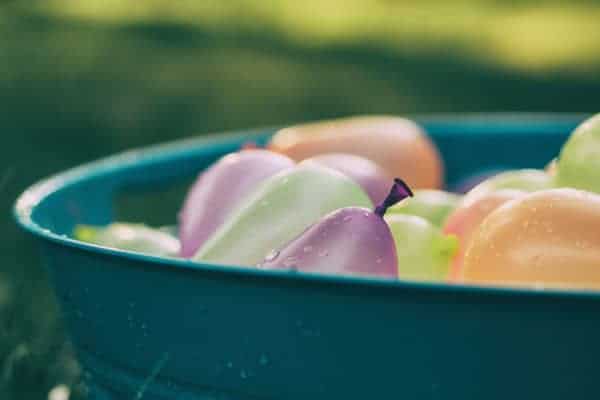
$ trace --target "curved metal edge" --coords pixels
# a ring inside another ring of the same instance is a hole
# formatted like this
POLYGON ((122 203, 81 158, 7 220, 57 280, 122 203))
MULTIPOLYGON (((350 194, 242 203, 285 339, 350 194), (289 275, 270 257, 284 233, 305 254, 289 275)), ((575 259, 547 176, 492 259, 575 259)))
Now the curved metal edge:
MULTIPOLYGON (((42 180, 25 190, 15 203, 13 210, 13 215, 18 225, 38 239, 90 253, 107 255, 140 262, 152 268, 175 267, 182 271, 200 271, 222 275, 273 280, 285 280, 313 284, 365 286, 403 290, 417 290, 453 294, 518 296, 572 299, 578 298, 600 300, 600 292, 591 290, 531 289, 526 288, 404 281, 379 278, 332 275, 291 271, 265 270, 236 266, 200 263, 182 259, 160 257, 100 246, 75 240, 55 233, 38 225, 31 217, 32 210, 48 196, 64 187, 90 177, 105 174, 134 165, 139 166, 148 163, 167 159, 176 153, 193 153, 198 146, 213 143, 236 143, 245 138, 252 136, 263 139, 281 127, 260 128, 205 135, 201 137, 176 141, 128 151, 82 165, 42 180)), ((446 126, 454 125, 458 127, 469 120, 472 127, 483 128, 492 122, 498 124, 510 121, 509 125, 504 127, 503 132, 508 130, 521 131, 531 128, 531 124, 540 123, 549 126, 559 121, 569 125, 587 118, 586 114, 486 113, 473 113, 469 114, 435 114, 407 116, 424 125, 440 123, 446 126)))

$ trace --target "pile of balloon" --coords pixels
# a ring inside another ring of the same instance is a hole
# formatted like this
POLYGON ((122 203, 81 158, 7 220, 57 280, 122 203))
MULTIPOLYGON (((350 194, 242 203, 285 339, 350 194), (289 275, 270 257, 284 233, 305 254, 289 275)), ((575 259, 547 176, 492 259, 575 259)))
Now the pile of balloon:
POLYGON ((175 232, 138 223, 114 223, 106 227, 78 226, 74 232, 75 238, 98 245, 159 256, 184 258, 194 262, 272 270, 285 270, 334 275, 348 275, 417 281, 540 288, 600 289, 600 118, 599 114, 580 124, 571 134, 555 160, 550 160, 546 170, 529 169, 504 171, 465 182, 454 192, 443 191, 443 163, 438 150, 420 125, 405 118, 381 116, 363 116, 291 126, 277 131, 265 147, 247 146, 224 156, 199 175, 183 200, 175 232))

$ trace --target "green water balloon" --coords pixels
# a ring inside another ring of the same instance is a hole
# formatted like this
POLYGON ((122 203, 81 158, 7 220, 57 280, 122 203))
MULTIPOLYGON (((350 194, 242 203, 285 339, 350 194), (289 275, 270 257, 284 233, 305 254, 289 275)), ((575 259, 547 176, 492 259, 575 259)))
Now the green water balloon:
POLYGON ((445 281, 449 274, 452 258, 458 248, 458 241, 455 236, 443 234, 440 229, 424 218, 419 216, 399 214, 389 214, 384 217, 393 235, 398 259, 398 278, 407 280, 430 281, 445 281))
POLYGON ((373 204, 362 188, 352 180, 341 173, 326 167, 314 165, 302 165, 281 172, 267 179, 224 223, 193 257, 195 261, 245 266, 253 266, 263 261, 265 255, 282 247, 324 216, 337 209, 352 206, 372 208, 373 204))
POLYGON ((454 209, 462 197, 456 194, 439 190, 416 190, 413 197, 407 199, 388 209, 388 215, 399 214, 414 215, 423 217, 436 226, 441 227, 448 214, 454 209))
POLYGON ((161 228, 155 229, 142 224, 117 222, 106 226, 101 226, 79 225, 75 227, 73 234, 74 238, 86 242, 106 247, 154 255, 174 257, 178 255, 180 248, 179 240, 166 228, 161 228))
POLYGON ((562 148, 560 154, 556 167, 556 184, 560 187, 571 187, 592 192, 600 193, 600 114, 597 114, 584 122, 576 128, 562 148))
POLYGON ((515 189, 527 192, 532 192, 554 188, 556 186, 553 177, 544 170, 532 169, 521 169, 517 170, 513 170, 500 173, 484 181, 475 187, 463 197, 462 202, 470 202, 475 198, 502 189, 515 189))

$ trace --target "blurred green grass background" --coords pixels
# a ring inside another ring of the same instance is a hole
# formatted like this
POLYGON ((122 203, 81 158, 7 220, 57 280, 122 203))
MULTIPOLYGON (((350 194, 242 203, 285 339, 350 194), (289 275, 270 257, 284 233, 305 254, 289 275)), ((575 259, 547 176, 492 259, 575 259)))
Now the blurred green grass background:
POLYGON ((193 1, 189 0, 84 0, 5 1, 0 1, 0 208, 0 399, 45 399, 55 385, 65 384, 73 388, 72 398, 84 397, 80 371, 68 344, 52 292, 31 240, 19 231, 9 216, 13 200, 25 187, 48 174, 125 149, 210 132, 362 113, 410 113, 482 111, 512 111, 599 112, 600 74, 600 3, 596 1, 468 0, 451 1, 337 0, 274 1, 270 0, 193 1))

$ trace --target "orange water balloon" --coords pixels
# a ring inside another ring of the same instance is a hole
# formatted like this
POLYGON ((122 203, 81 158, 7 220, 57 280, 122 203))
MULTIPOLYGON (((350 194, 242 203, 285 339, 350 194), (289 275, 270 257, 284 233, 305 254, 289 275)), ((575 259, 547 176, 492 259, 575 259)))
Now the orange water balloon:
POLYGON ((392 176, 402 177, 412 188, 440 188, 443 184, 443 164, 437 148, 419 125, 405 118, 386 116, 357 116, 346 118, 302 124, 282 129, 275 134, 268 145, 268 149, 282 153, 297 161, 325 153, 348 153, 358 155, 371 160, 383 167, 392 176))
POLYGON ((462 268, 465 251, 474 233, 485 218, 494 210, 509 201, 525 195, 523 191, 511 189, 502 189, 497 191, 486 193, 478 197, 467 199, 458 205, 446 220, 443 228, 443 232, 448 235, 455 235, 459 241, 459 248, 453 259, 449 277, 453 281, 458 279, 462 268))
POLYGON ((465 256, 462 274, 462 281, 480 284, 504 284, 540 287, 579 288, 591 288, 600 289, 600 195, 574 189, 565 188, 540 191, 525 195, 498 208, 487 217, 473 236, 465 256))

